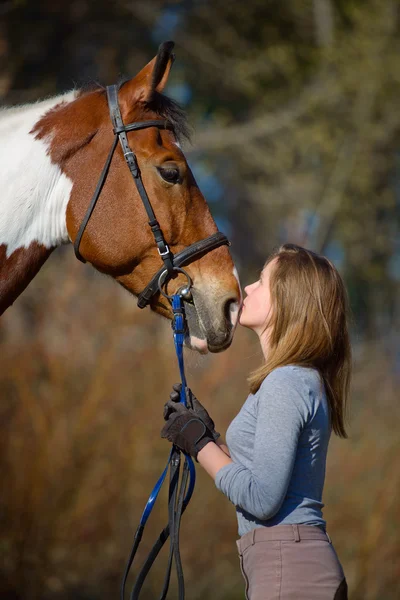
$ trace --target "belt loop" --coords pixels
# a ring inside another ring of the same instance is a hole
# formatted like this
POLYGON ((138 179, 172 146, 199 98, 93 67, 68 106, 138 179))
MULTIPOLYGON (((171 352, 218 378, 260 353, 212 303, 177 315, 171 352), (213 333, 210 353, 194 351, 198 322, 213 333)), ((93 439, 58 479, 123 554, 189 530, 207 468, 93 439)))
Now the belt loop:
POLYGON ((255 527, 252 531, 252 545, 256 544, 255 543, 255 534, 256 530, 255 527))
POLYGON ((292 524, 294 539, 295 542, 300 542, 300 537, 299 528, 297 524, 292 524))
POLYGON ((332 544, 332 541, 328 533, 329 532, 325 532, 327 537, 330 544, 332 544))

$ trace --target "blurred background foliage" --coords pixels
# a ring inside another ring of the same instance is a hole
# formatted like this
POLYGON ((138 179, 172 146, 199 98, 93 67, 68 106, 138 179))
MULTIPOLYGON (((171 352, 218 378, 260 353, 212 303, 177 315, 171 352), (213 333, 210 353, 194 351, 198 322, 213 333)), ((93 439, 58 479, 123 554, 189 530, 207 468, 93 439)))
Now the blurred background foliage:
MULTIPOLYGON (((400 522, 397 496, 400 485, 399 438, 400 322, 400 73, 399 2, 395 0, 188 0, 164 2, 156 0, 69 0, 2 0, 0 7, 0 97, 3 105, 22 104, 95 81, 111 85, 121 74, 132 76, 155 55, 158 44, 174 38, 177 58, 167 91, 187 109, 195 134, 185 151, 221 229, 233 239, 232 251, 244 285, 256 277, 268 253, 278 244, 290 240, 331 257, 345 278, 351 299, 354 363, 349 441, 332 439, 324 495, 327 526, 346 571, 352 600, 394 600, 400 597, 400 522)), ((2 480, 0 499, 0 597, 9 599, 98 600, 117 596, 120 577, 144 502, 166 459, 169 447, 159 439, 163 404, 177 375, 169 324, 146 311, 138 312, 133 298, 109 280, 76 262, 70 247, 58 250, 0 323, 0 420, 0 465, 2 480)), ((200 470, 197 490, 182 527, 182 549, 189 599, 209 597, 222 600, 243 598, 244 592, 235 550, 236 524, 234 510, 200 470)), ((255 337, 239 329, 231 349, 220 355, 200 358, 188 352, 188 379, 209 410, 223 432, 246 398, 246 375, 261 359, 255 337)), ((152 516, 142 552, 143 557, 167 517, 164 495, 152 516)), ((160 560, 146 588, 146 599, 158 598, 164 566, 160 560)))

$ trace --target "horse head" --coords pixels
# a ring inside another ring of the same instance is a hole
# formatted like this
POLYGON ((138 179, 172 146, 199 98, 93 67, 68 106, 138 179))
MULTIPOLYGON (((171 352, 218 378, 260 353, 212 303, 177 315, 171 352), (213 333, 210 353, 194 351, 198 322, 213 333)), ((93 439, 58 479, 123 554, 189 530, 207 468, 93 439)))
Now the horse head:
MULTIPOLYGON (((162 94, 174 59, 172 52, 173 43, 167 42, 161 46, 156 57, 143 68, 134 78, 121 85, 118 92, 118 102, 124 124, 155 119, 168 119, 174 130, 151 127, 127 133, 128 142, 136 156, 143 183, 169 248, 175 255, 186 247, 215 233, 217 228, 206 202, 195 180, 180 146, 180 138, 186 136, 187 128, 183 112, 177 104, 162 94)), ((126 163, 122 150, 118 145, 115 151, 100 196, 80 242, 79 251, 83 258, 101 272, 112 276, 126 289, 135 295, 139 294, 162 265, 139 193, 126 163)), ((75 240, 100 176, 102 168, 114 139, 114 134, 104 88, 78 94, 73 101, 58 106, 44 116, 38 128, 38 136, 52 130, 50 153, 52 158, 73 183, 66 213, 66 223, 70 241, 75 240)), ((240 301, 240 286, 228 248, 224 246, 211 251, 185 267, 193 283, 191 301, 185 302, 189 332, 187 344, 200 352, 219 352, 230 345, 236 323, 240 301)), ((152 310, 168 318, 172 316, 171 305, 164 296, 157 294, 149 303, 152 310)), ((174 293, 187 283, 185 277, 180 273, 168 283, 168 294, 174 293)))

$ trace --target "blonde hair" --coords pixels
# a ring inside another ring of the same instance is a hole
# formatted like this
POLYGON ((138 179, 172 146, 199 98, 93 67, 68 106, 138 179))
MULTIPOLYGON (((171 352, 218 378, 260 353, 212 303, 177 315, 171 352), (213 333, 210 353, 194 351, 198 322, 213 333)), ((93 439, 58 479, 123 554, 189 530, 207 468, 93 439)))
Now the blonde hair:
POLYGON ((272 313, 266 324, 266 328, 271 327, 269 341, 270 347, 266 362, 252 373, 249 378, 250 390, 255 393, 272 370, 285 365, 294 364, 317 369, 324 382, 328 400, 331 420, 331 426, 336 435, 346 438, 345 421, 351 374, 351 351, 347 322, 349 309, 346 290, 342 279, 336 268, 327 258, 293 244, 285 244, 271 254, 265 266, 276 259, 270 274, 270 290, 272 306, 272 313))

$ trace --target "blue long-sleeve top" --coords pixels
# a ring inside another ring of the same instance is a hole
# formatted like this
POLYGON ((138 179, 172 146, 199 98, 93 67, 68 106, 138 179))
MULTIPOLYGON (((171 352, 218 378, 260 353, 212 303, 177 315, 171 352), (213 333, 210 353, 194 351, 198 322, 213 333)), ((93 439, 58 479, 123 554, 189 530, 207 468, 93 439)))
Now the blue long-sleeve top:
POLYGON ((240 536, 255 528, 283 524, 304 524, 325 527, 326 523, 322 515, 322 497, 325 475, 326 459, 331 430, 328 404, 324 384, 317 370, 308 368, 290 365, 275 369, 266 377, 257 393, 249 395, 240 411, 227 429, 226 440, 233 462, 223 467, 217 472, 215 484, 236 507, 240 536))

